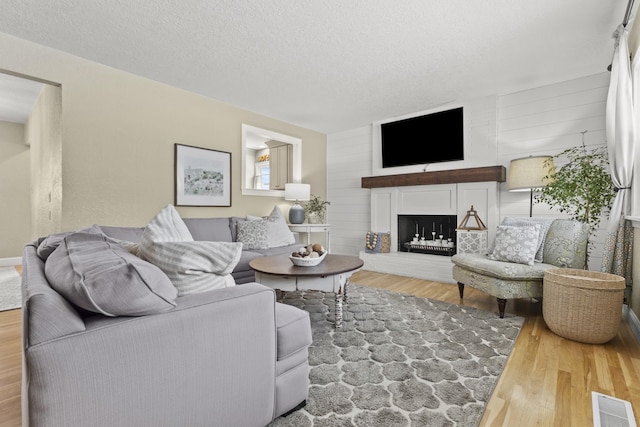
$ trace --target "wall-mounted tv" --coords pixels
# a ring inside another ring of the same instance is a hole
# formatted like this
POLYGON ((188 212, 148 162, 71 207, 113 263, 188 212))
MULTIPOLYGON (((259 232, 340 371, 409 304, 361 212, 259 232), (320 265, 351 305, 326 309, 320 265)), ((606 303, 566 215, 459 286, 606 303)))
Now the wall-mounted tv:
POLYGON ((381 147, 382 167, 384 168, 464 160, 463 107, 453 109, 381 124, 381 147))

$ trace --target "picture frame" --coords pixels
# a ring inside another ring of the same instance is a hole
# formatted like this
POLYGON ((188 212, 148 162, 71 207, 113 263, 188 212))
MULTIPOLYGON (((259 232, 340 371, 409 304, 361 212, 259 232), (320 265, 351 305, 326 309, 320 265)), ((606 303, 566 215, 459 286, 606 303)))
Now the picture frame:
POLYGON ((231 153, 222 151, 180 144, 175 144, 175 206, 208 206, 231 207, 231 153))

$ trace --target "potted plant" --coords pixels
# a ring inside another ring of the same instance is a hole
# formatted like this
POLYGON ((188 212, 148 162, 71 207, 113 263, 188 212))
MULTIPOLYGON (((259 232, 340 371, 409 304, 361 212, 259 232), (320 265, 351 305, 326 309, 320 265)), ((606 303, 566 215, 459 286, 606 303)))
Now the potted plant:
POLYGON ((542 189, 536 195, 536 201, 545 203, 571 216, 571 218, 587 224, 591 235, 595 234, 601 219, 601 215, 609 209, 615 194, 613 183, 609 171, 609 165, 607 148, 602 146, 589 150, 584 146, 584 131, 582 145, 565 150, 553 157, 567 162, 554 173, 552 161, 546 162, 549 169, 546 179, 550 179, 551 183, 542 189))
POLYGON ((330 202, 320 199, 318 196, 312 195, 309 201, 303 203, 303 206, 308 219, 308 223, 313 224, 323 224, 325 221, 326 210, 330 202))

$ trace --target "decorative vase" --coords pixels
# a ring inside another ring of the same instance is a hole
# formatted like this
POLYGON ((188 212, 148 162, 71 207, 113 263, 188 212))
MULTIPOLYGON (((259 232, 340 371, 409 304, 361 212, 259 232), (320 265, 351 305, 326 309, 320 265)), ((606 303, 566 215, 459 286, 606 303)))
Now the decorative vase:
POLYGON ((323 224, 324 220, 323 216, 322 216, 317 213, 313 212, 309 212, 308 214, 307 212, 307 219, 309 224, 323 224))

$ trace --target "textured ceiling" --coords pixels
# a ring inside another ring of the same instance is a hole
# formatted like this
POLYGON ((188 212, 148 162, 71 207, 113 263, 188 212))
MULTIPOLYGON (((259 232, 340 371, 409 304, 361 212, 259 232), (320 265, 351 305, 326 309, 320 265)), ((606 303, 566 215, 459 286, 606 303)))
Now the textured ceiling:
POLYGON ((622 21, 627 5, 627 0, 365 0, 108 0, 3 0, 0 4, 0 31, 107 65, 197 93, 265 115, 325 133, 354 128, 391 117, 426 110, 445 103, 494 94, 502 94, 606 71, 613 51, 612 33, 622 21))

